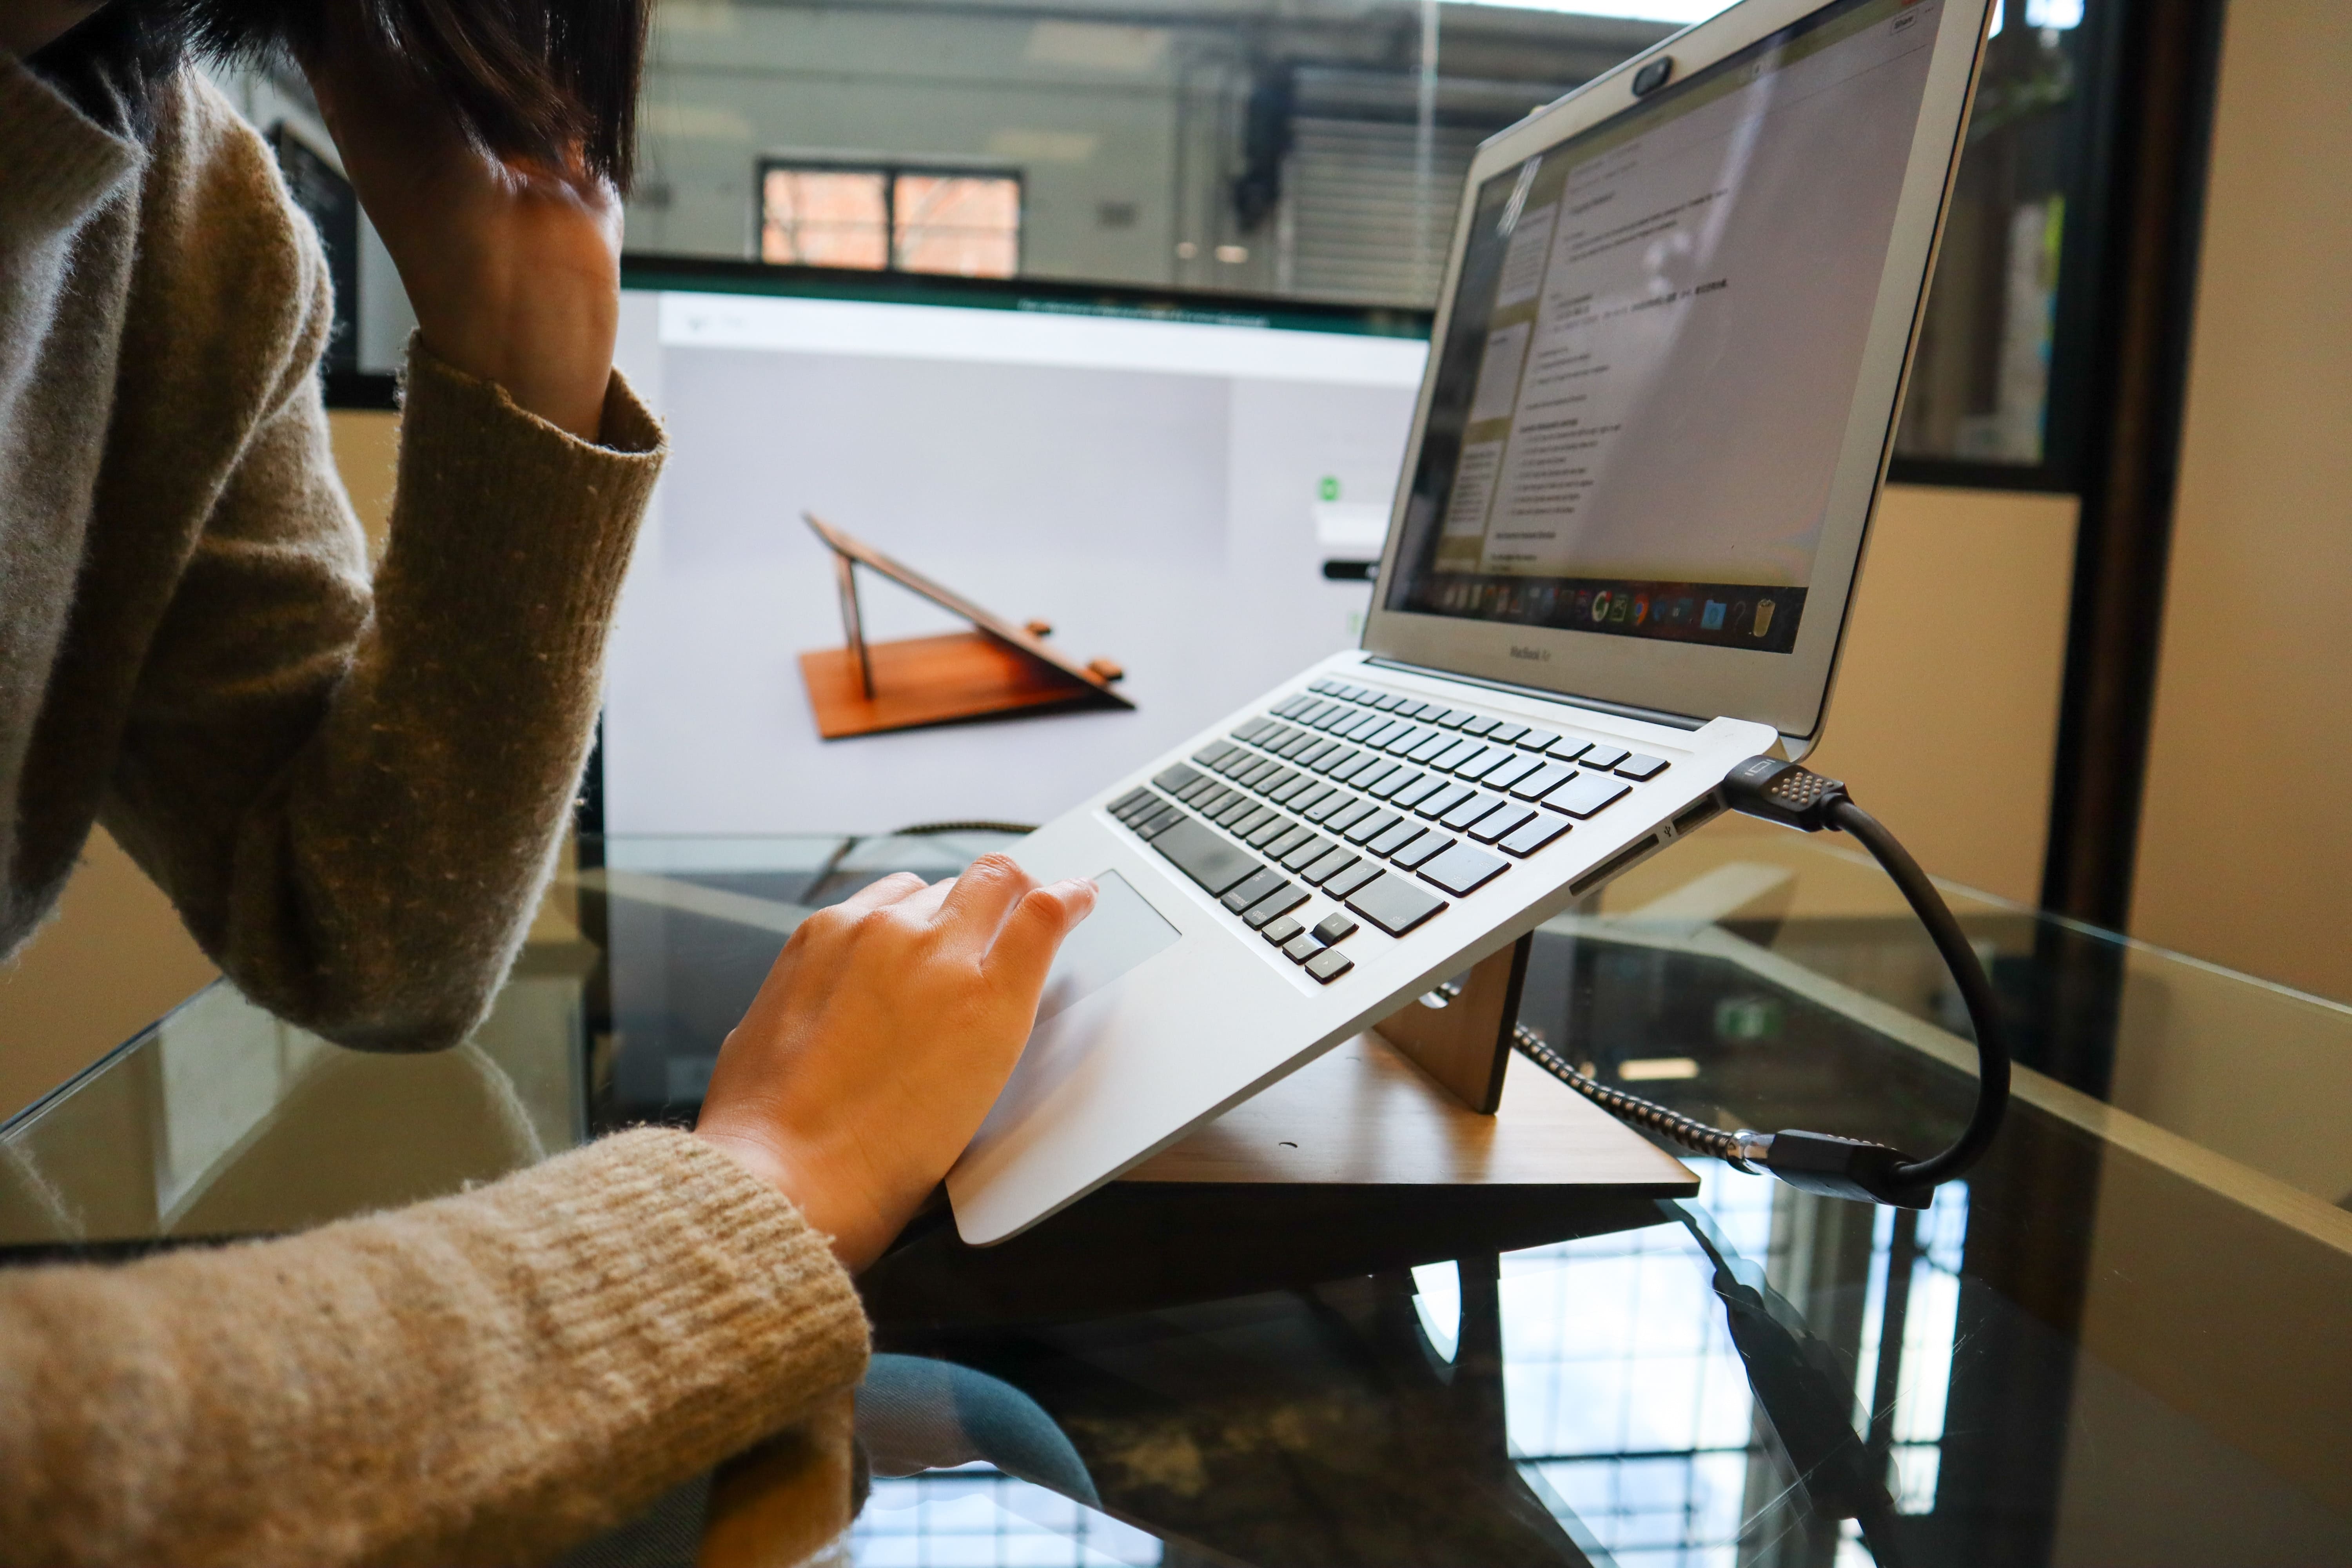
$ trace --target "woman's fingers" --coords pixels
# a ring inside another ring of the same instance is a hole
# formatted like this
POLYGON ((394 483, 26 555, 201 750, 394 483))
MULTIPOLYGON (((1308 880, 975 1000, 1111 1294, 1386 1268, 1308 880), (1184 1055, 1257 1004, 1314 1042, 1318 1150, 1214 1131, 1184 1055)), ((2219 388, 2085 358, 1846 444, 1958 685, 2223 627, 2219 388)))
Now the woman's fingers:
POLYGON ((928 885, 920 876, 910 872, 898 872, 870 884, 841 901, 839 908, 862 912, 898 903, 926 889, 928 885))
POLYGON ((1036 885, 1027 872, 1007 856, 992 853, 975 861, 958 878, 947 894, 936 922, 943 933, 982 954, 991 948, 1004 921, 1022 898, 1036 885))
POLYGON ((1070 931, 1093 911, 1098 892, 1094 882, 1073 879, 1028 891, 1018 902, 1003 923, 991 953, 988 966, 998 978, 1034 997, 1042 989, 1056 952, 1070 931))

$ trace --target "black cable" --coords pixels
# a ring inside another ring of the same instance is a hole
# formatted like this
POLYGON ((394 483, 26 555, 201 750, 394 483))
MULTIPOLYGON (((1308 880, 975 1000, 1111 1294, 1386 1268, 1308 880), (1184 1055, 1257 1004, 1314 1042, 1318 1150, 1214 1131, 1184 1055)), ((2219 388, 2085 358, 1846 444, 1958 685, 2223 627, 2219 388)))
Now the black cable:
POLYGON ((1974 1028, 1979 1066, 1978 1100, 1967 1126, 1949 1149, 1918 1161, 1885 1144, 1794 1129, 1769 1134, 1745 1129, 1729 1132, 1601 1083, 1568 1062, 1524 1026, 1514 1026, 1514 1044, 1521 1053, 1611 1112, 1692 1150, 1752 1171, 1760 1168, 1801 1189, 1843 1197, 1924 1208, 1936 1186, 1959 1176, 1981 1158, 2000 1129, 2010 1092, 2010 1065, 1995 994, 1975 951, 1931 880, 1887 829, 1852 801, 1843 784, 1777 759, 1759 755, 1737 765, 1727 777, 1722 793, 1731 809, 1807 831, 1839 829, 1856 838, 1883 867, 1919 918, 1951 973, 1974 1028))
POLYGON ((1833 824, 1863 844, 1903 892, 1946 963, 1969 1016, 1979 1053, 1979 1094, 1969 1121, 1952 1146, 1929 1159, 1896 1166, 1894 1173, 1898 1182, 1931 1187, 1960 1174, 1975 1163, 1989 1148, 2003 1119, 2010 1089, 2010 1061, 2002 1036, 1998 998, 1974 949, 1927 874, 1883 825, 1847 798, 1832 808, 1833 824))

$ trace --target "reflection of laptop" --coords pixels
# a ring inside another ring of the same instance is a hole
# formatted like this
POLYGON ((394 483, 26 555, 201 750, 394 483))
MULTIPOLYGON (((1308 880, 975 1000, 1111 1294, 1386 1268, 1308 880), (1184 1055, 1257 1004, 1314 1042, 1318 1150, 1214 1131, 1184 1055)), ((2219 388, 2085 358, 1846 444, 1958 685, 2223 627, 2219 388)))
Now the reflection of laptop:
POLYGON ((1035 876, 1096 875, 1106 898, 1064 952, 1020 1068, 948 1183, 963 1237, 991 1243, 1026 1227, 1520 934, 1712 814, 1727 768, 1779 743, 1800 756, 1816 739, 1959 143, 1990 0, 1745 0, 1487 142, 1472 165, 1430 363, 1361 648, 1316 665, 1027 838, 1014 853, 1035 876))

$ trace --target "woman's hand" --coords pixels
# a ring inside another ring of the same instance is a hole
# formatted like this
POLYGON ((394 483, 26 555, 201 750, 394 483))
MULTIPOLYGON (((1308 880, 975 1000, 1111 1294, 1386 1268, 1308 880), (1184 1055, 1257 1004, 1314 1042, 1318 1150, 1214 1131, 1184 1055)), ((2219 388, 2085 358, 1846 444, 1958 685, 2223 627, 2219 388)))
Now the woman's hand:
POLYGON ((598 440, 617 323, 621 207, 610 184, 565 169, 504 163, 468 142, 441 105, 409 81, 381 49, 356 43, 349 6, 333 6, 322 47, 306 52, 303 65, 355 190, 398 268, 427 347, 446 364, 501 386, 518 405, 587 441, 598 440))
POLYGON ((853 1272, 876 1259, 962 1152, 1007 1079, 1029 1035, 1050 964, 1062 940, 1094 907, 1093 884, 1069 880, 1041 889, 1007 857, 986 856, 952 882, 927 886, 911 873, 893 876, 807 918, 787 943, 751 1007, 720 1052, 696 1131, 791 1198, 853 1272))

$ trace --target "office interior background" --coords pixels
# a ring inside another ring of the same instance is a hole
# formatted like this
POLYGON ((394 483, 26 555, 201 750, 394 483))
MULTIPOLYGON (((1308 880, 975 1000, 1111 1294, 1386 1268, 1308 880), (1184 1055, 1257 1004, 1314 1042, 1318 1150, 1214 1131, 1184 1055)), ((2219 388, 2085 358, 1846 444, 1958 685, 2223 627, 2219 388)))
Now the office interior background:
MULTIPOLYGON (((2352 16, 2319 0, 2130 4, 2130 0, 2009 0, 1994 41, 1818 769, 1845 778, 1939 876, 2338 1001, 2352 1001, 2351 834, 2339 804, 2352 764, 2352 665, 2340 646, 2352 571, 2352 321, 2338 299, 2352 202, 2336 173, 2352 164, 2352 16)), ((1715 7, 1706 0, 1593 0, 1582 9, 1321 1, 666 0, 657 10, 626 245, 636 254, 1055 279, 1425 310, 1434 300, 1464 171, 1478 140, 1715 7)), ((212 973, 154 889, 101 835, 54 923, 0 980, 0 1100, 14 1110, 185 995, 212 973)), ((411 325, 387 258, 333 178, 334 153, 296 75, 257 68, 223 79, 329 227, 349 224, 341 282, 350 324, 328 378, 338 458, 363 520, 382 531, 397 436, 390 375, 411 325)))

